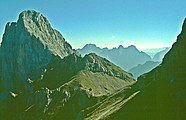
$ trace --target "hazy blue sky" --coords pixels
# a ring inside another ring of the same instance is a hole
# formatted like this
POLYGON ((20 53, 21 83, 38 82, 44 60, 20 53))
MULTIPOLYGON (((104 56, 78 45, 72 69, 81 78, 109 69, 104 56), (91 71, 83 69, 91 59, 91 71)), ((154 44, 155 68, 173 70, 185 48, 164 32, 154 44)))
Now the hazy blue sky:
POLYGON ((74 48, 78 48, 83 46, 87 43, 94 43, 101 47, 116 47, 120 44, 127 46, 131 44, 135 45, 139 48, 153 48, 166 46, 170 46, 176 39, 176 37, 180 31, 183 20, 186 16, 186 0, 0 0, 0 28, 1 38, 4 31, 5 24, 9 21, 16 21, 19 13, 26 9, 32 9, 36 10, 40 12, 46 16, 54 28, 58 29, 63 35, 66 39, 74 48))

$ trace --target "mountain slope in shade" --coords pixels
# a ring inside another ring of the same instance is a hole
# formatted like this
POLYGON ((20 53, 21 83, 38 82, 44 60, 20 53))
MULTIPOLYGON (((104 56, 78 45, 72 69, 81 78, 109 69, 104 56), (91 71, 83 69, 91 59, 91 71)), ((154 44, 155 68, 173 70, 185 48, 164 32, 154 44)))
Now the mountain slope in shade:
POLYGON ((151 59, 151 57, 145 53, 141 51, 139 51, 136 47, 132 45, 125 48, 121 45, 117 48, 110 49, 106 48, 104 48, 102 49, 93 44, 87 44, 81 49, 76 50, 83 55, 90 53, 95 53, 105 58, 106 58, 122 68, 126 70, 128 70, 138 65, 139 64, 143 64, 147 61, 150 61, 151 59))
POLYGON ((41 14, 35 11, 31 10, 27 10, 22 12, 19 16, 17 22, 11 22, 7 23, 3 36, 1 48, 2 56, 2 75, 4 90, 19 92, 20 89, 23 89, 31 91, 28 80, 31 79, 36 79, 42 73, 49 62, 56 56, 63 58, 68 55, 74 53, 71 46, 67 43, 63 37, 57 30, 53 29, 47 19, 41 14))
POLYGON ((153 61, 160 61, 158 62, 162 61, 165 55, 170 49, 171 48, 165 48, 165 49, 155 54, 153 58, 153 61))
POLYGON ((142 92, 139 94, 126 105, 116 113, 111 116, 110 119, 118 120, 119 119, 124 120, 122 119, 133 120, 139 119, 166 120, 184 120, 186 117, 186 63, 185 59, 186 59, 185 49, 186 45, 186 20, 185 18, 184 23, 182 28, 182 32, 178 35, 176 43, 174 43, 171 49, 165 56, 162 63, 157 67, 150 72, 139 77, 138 82, 132 87, 136 89, 136 91, 139 90, 142 92))
POLYGON ((140 64, 137 66, 129 70, 129 72, 133 74, 134 78, 136 78, 145 73, 149 72, 160 64, 160 62, 148 61, 144 64, 140 64))
POLYGON ((130 74, 124 71, 107 60, 96 55, 92 54, 87 55, 83 58, 75 54, 73 54, 66 57, 62 60, 58 58, 52 61, 48 66, 45 73, 38 79, 30 83, 34 88, 34 92, 29 94, 24 92, 13 97, 14 93, 12 93, 6 101, 0 101, 4 103, 3 105, 7 105, 6 109, 3 109, 2 116, 4 118, 13 119, 20 119, 20 118, 29 120, 36 119, 80 119, 84 119, 85 116, 84 111, 90 107, 97 105, 102 104, 103 101, 122 89, 126 89, 134 83, 135 81, 130 74), (5 116, 8 114, 10 116, 5 116))
POLYGON ((133 79, 131 74, 126 72, 119 67, 110 62, 110 61, 95 54, 89 54, 82 57, 75 51, 71 47, 64 39, 61 34, 52 28, 44 16, 37 12, 28 10, 21 13, 17 22, 15 23, 8 23, 3 37, 2 48, 2 75, 3 89, 0 93, 0 118, 7 119, 21 120, 19 119, 31 120, 66 119, 70 120, 77 119, 84 119, 87 115, 87 111, 91 110, 88 108, 95 108, 100 106, 105 101, 119 91, 131 88, 129 87, 137 81, 133 79))

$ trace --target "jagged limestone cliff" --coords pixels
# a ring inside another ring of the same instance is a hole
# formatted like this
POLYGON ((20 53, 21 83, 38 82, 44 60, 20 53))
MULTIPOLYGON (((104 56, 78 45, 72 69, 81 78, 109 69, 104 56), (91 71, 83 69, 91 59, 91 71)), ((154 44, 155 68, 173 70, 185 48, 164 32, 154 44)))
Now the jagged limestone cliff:
POLYGON ((52 59, 56 56, 63 58, 68 55, 73 53, 72 47, 67 43, 63 37, 57 30, 53 29, 47 19, 41 14, 35 11, 31 10, 26 10, 28 11, 24 11, 20 14, 17 22, 11 22, 7 23, 3 37, 1 49, 2 55, 2 76, 4 89, 10 91, 19 92, 21 88, 27 90, 29 89, 28 82, 29 84, 29 79, 35 79, 41 75, 45 68, 52 59))

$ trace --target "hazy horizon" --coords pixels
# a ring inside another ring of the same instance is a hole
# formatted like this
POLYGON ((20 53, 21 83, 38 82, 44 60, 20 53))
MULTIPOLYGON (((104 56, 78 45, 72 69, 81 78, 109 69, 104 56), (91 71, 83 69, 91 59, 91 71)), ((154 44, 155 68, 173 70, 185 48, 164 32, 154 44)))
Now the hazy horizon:
POLYGON ((108 1, 104 0, 101 1, 97 0, 85 0, 75 1, 61 0, 51 1, 43 0, 39 1, 7 0, 5 1, 0 1, 1 12, 0 19, 0 37, 2 38, 4 31, 5 24, 10 21, 16 21, 18 17, 18 14, 24 10, 31 9, 38 11, 48 18, 49 21, 54 28, 60 31, 67 41, 71 44, 74 49, 81 48, 86 44, 91 43, 95 44, 102 48, 106 47, 111 48, 116 47, 122 45, 126 47, 130 45, 135 45, 139 49, 146 49, 155 48, 170 47, 175 41, 177 36, 180 32, 183 21, 186 16, 184 12, 186 9, 184 5, 185 1, 183 0, 179 0, 172 2, 166 0, 162 1, 158 0, 153 1, 143 0, 140 1, 130 0, 131 1, 123 0, 108 1))
POLYGON ((94 43, 87 43, 81 47, 75 49, 82 49, 84 46, 92 44, 90 45, 96 45, 96 47, 103 49, 105 48, 110 49, 118 48, 118 47, 122 45, 124 48, 128 48, 130 46, 135 46, 138 50, 142 50, 153 51, 151 52, 159 50, 160 51, 167 48, 171 48, 172 46, 159 47, 155 48, 157 47, 152 48, 154 47, 148 48, 140 48, 137 46, 133 44, 125 45, 119 44, 116 46, 106 47, 108 46, 101 47, 94 43))

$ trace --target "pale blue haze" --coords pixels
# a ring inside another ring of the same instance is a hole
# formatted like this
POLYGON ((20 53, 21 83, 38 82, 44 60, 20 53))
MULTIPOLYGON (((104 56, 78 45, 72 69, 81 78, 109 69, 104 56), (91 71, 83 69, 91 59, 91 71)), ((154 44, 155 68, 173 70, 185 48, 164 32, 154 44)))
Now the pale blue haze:
POLYGON ((9 21, 16 21, 18 14, 22 11, 26 9, 33 9, 38 11, 48 18, 54 28, 58 29, 62 33, 66 39, 74 48, 78 48, 83 47, 87 43, 93 43, 101 47, 116 47, 120 44, 127 46, 133 44, 142 49, 146 48, 150 48, 165 47, 170 46, 176 39, 176 37, 180 31, 183 20, 186 16, 186 0, 0 0, 0 32, 1 38, 4 31, 5 24, 9 21))

